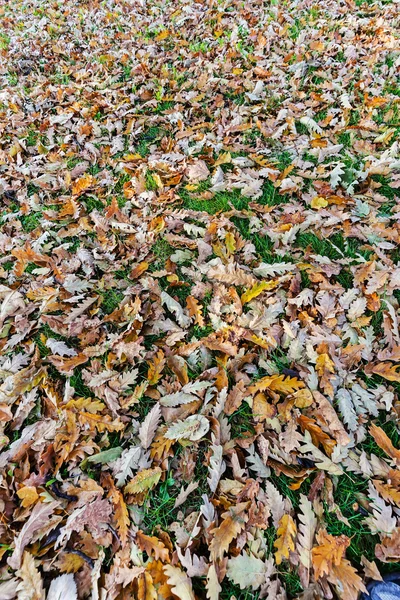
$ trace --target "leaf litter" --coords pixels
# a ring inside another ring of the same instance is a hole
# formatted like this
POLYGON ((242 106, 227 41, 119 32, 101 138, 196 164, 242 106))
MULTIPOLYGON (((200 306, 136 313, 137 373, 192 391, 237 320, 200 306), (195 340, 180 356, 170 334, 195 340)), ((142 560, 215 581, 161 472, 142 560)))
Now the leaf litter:
POLYGON ((0 171, 0 337, 1 503, 0 596, 7 599, 127 599, 330 598, 356 599, 367 583, 395 567, 400 558, 399 337, 400 268, 398 247, 400 206, 398 2, 263 2, 259 0, 195 2, 59 1, 1 1, 0 171))

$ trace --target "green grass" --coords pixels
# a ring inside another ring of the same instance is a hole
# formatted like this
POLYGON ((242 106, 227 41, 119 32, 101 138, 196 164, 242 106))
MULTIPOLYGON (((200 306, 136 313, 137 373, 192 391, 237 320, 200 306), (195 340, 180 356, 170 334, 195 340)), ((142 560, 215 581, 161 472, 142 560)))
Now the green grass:
POLYGON ((254 424, 254 419, 252 411, 250 407, 247 402, 242 402, 241 406, 233 414, 228 417, 228 421, 231 426, 231 434, 232 438, 238 438, 247 437, 255 433, 254 424))
POLYGON ((124 297, 123 293, 110 288, 109 290, 100 290, 99 293, 102 298, 102 302, 101 307, 103 312, 108 315, 118 308, 124 297))
POLYGON ((27 215, 23 215, 19 217, 22 225, 23 230, 28 233, 34 230, 40 226, 43 218, 42 212, 34 212, 27 215))

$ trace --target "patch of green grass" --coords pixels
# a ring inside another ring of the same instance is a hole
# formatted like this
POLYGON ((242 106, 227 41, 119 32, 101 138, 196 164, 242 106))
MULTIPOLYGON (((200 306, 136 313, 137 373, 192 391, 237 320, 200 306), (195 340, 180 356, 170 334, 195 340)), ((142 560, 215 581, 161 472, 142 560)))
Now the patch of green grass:
POLYGON ((196 339, 200 339, 209 335, 214 331, 213 327, 210 325, 206 325, 203 327, 201 327, 197 325, 196 324, 193 328, 193 335, 196 339))
POLYGON ((23 215, 19 217, 20 222, 21 220, 22 227, 25 232, 30 232, 34 230, 41 225, 41 221, 43 217, 42 212, 34 212, 27 215, 23 215))
POLYGON ((341 254, 334 248, 332 246, 327 239, 320 239, 316 234, 308 232, 304 232, 306 233, 301 233, 297 236, 296 243, 299 247, 306 249, 306 248, 311 247, 312 251, 316 254, 326 256, 332 260, 336 260, 341 258, 341 254))
POLYGON ((68 158, 66 162, 66 168, 69 170, 71 170, 80 163, 82 162, 82 159, 78 157, 70 157, 72 158, 68 158))
POLYGON ((77 396, 86 398, 89 397, 94 397, 94 394, 90 388, 84 384, 82 377, 82 369, 84 367, 78 367, 74 370, 74 374, 71 376, 69 381, 71 386, 75 389, 77 396))
POLYGON ((32 197, 33 195, 38 193, 40 190, 41 189, 37 186, 31 183, 28 183, 27 188, 27 193, 28 197, 32 197))
POLYGON ((379 193, 387 198, 392 202, 396 197, 400 196, 400 190, 390 186, 390 180, 386 177, 382 175, 373 175, 372 180, 380 184, 378 191, 379 193))
MULTIPOLYGON (((221 211, 226 212, 232 209, 232 207, 238 210, 248 209, 248 199, 241 194, 240 190, 234 190, 230 192, 218 192, 210 199, 196 198, 195 196, 196 192, 190 193, 186 189, 182 189, 178 191, 183 201, 185 208, 196 211, 202 211, 210 214, 214 214, 221 211)), ((209 182, 202 182, 198 187, 198 192, 200 193, 209 187, 209 182)))
POLYGON ((292 154, 288 151, 284 150, 277 155, 274 160, 278 169, 282 171, 293 163, 293 158, 292 154))
POLYGON ((314 253, 324 256, 326 256, 332 260, 337 260, 344 257, 343 256, 356 259, 358 255, 360 255, 367 259, 371 256, 371 251, 362 248, 362 243, 355 238, 345 238, 342 234, 338 233, 333 235, 329 238, 320 239, 316 234, 308 232, 300 233, 297 237, 296 244, 302 248, 311 247, 314 253))
POLYGON ((41 339, 40 330, 39 331, 34 338, 34 340, 39 350, 40 356, 43 358, 47 357, 51 352, 51 351, 45 344, 41 339))
POLYGON ((146 190, 149 191, 155 191, 159 188, 158 187, 156 180, 155 180, 151 171, 147 171, 145 177, 146 190))
POLYGON ((301 123, 300 121, 296 121, 295 124, 296 130, 299 135, 307 135, 309 130, 308 129, 305 124, 301 123))
POLYGON ((88 196, 84 195, 84 196, 80 197, 79 201, 84 203, 86 207, 87 212, 90 213, 95 210, 99 211, 103 211, 104 209, 104 202, 100 199, 92 195, 88 196))
POLYGON ((33 273, 35 269, 37 269, 38 268, 36 264, 34 263, 29 263, 25 268, 25 272, 29 274, 33 273))
POLYGON ((157 115, 171 109, 175 106, 175 102, 173 101, 168 101, 164 100, 157 103, 157 105, 154 111, 157 115))
POLYGON ((31 147, 36 145, 38 138, 38 132, 32 127, 28 129, 28 133, 26 138, 26 142, 27 146, 31 147))
POLYGON ((360 113, 358 109, 352 109, 351 111, 349 120, 348 125, 350 126, 354 126, 358 124, 361 118, 360 113))
POLYGON ((0 49, 3 50, 8 50, 10 42, 11 42, 11 38, 3 32, 0 32, 0 49))
POLYGON ((342 476, 333 478, 335 484, 334 491, 334 495, 335 501, 344 517, 348 518, 349 526, 339 520, 335 512, 329 512, 329 507, 325 504, 324 519, 328 533, 332 535, 338 536, 343 534, 350 538, 350 545, 346 552, 346 556, 359 567, 361 556, 366 556, 368 560, 376 560, 374 551, 375 545, 378 541, 378 536, 372 536, 370 529, 362 523, 366 515, 361 511, 357 510, 357 494, 368 495, 368 481, 360 477, 345 473, 342 476))
POLYGON ((246 401, 242 403, 238 410, 228 417, 228 421, 231 426, 231 435, 232 439, 237 438, 246 437, 255 433, 254 424, 254 419, 252 410, 246 401))
POLYGON ((165 240, 161 238, 155 242, 151 249, 157 260, 156 260, 149 265, 149 271, 152 272, 157 271, 163 268, 167 259, 169 258, 174 251, 174 248, 165 240))
POLYGON ((104 313, 109 314, 119 307, 124 297, 123 293, 117 290, 111 289, 104 290, 98 291, 103 300, 102 301, 101 306, 104 313))
POLYGON ((342 269, 340 273, 336 277, 336 281, 341 285, 347 290, 352 288, 354 283, 354 279, 352 273, 346 269, 342 269))
POLYGON ((299 36, 303 28, 303 26, 301 23, 300 19, 296 18, 293 23, 288 29, 288 34, 291 39, 295 41, 299 36))
POLYGON ((343 132, 339 134, 337 140, 339 144, 343 144, 344 147, 348 148, 350 147, 352 143, 352 139, 351 134, 350 132, 343 132))
MULTIPOLYGON (((255 592, 248 589, 242 590, 239 586, 234 584, 228 580, 225 579, 223 585, 222 591, 221 591, 219 596, 220 600, 259 600, 259 592, 255 592)), ((204 583, 202 589, 204 593, 204 583)))
POLYGON ((14 266, 14 261, 10 260, 7 261, 1 264, 1 266, 4 270, 8 272, 12 270, 14 266))
POLYGON ((135 151, 143 157, 146 157, 150 152, 150 146, 154 143, 166 133, 162 128, 153 126, 148 129, 138 138, 138 142, 135 151))
POLYGON ((158 527, 168 532, 170 524, 176 520, 176 510, 174 507, 175 499, 171 494, 171 489, 174 485, 175 481, 168 474, 165 481, 158 485, 156 489, 148 493, 144 506, 143 517, 143 526, 145 531, 151 534, 158 527))

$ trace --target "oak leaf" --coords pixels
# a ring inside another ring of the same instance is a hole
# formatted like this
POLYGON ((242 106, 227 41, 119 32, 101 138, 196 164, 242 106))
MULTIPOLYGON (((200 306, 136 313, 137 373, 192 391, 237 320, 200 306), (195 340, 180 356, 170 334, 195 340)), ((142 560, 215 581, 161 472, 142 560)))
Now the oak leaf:
POLYGON ((158 538, 154 536, 150 536, 145 534, 140 530, 136 533, 136 541, 140 549, 148 554, 148 556, 153 556, 157 561, 160 560, 163 562, 169 562, 169 550, 162 541, 158 538))
POLYGON ((365 372, 369 375, 375 374, 381 376, 389 381, 396 382, 400 382, 400 371, 397 371, 399 365, 388 362, 384 362, 376 364, 368 364, 365 369, 365 372))
POLYGON ((253 394, 259 391, 263 391, 269 389, 276 392, 286 394, 290 394, 301 388, 305 388, 305 384, 300 380, 295 377, 293 377, 281 375, 273 375, 264 377, 253 384, 249 388, 249 392, 253 394))
POLYGON ((296 525, 292 517, 288 514, 284 514, 281 518, 277 530, 277 538, 273 545, 277 549, 275 553, 275 560, 277 565, 280 565, 284 559, 288 560, 290 552, 294 552, 295 546, 294 541, 297 531, 296 525))
POLYGON ((189 578, 180 568, 169 565, 164 566, 164 573, 166 574, 168 583, 172 590, 175 595, 181 600, 196 600, 193 592, 191 580, 189 578))
POLYGON ((21 579, 17 589, 19 600, 44 600, 45 597, 41 575, 35 564, 34 558, 30 553, 25 551, 23 557, 21 568, 17 572, 18 577, 21 579))
POLYGON ((245 511, 250 503, 246 502, 236 505, 222 515, 223 520, 220 526, 213 529, 211 533, 213 536, 210 546, 210 551, 211 559, 214 561, 222 558, 224 554, 228 549, 231 542, 235 539, 245 526, 247 518, 245 511))
POLYGON ((258 589, 264 582, 266 578, 267 566, 261 559, 244 552, 241 554, 228 560, 227 573, 228 578, 236 585, 238 585, 243 590, 250 587, 254 590, 258 589))
POLYGON ((349 538, 344 535, 338 536, 334 536, 327 533, 326 530, 320 530, 317 535, 317 539, 318 545, 312 549, 312 562, 316 580, 327 574, 329 574, 334 566, 338 566, 340 563, 350 542, 349 538))
POLYGON ((124 493, 129 494, 136 494, 150 490, 157 485, 162 473, 161 467, 153 467, 155 468, 145 469, 141 471, 126 485, 124 489, 124 493))

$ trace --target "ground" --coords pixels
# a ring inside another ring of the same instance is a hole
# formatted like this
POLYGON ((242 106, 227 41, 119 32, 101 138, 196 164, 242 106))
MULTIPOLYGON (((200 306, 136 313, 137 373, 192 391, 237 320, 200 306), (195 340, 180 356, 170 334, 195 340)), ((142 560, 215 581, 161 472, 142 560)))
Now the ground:
POLYGON ((397 2, 217 0, 130 0, 88 1, 0 0, 0 219, 0 508, 0 598, 27 600, 103 598, 121 600, 356 599, 366 584, 397 568, 400 557, 399 330, 400 275, 399 44, 400 6, 397 2))

